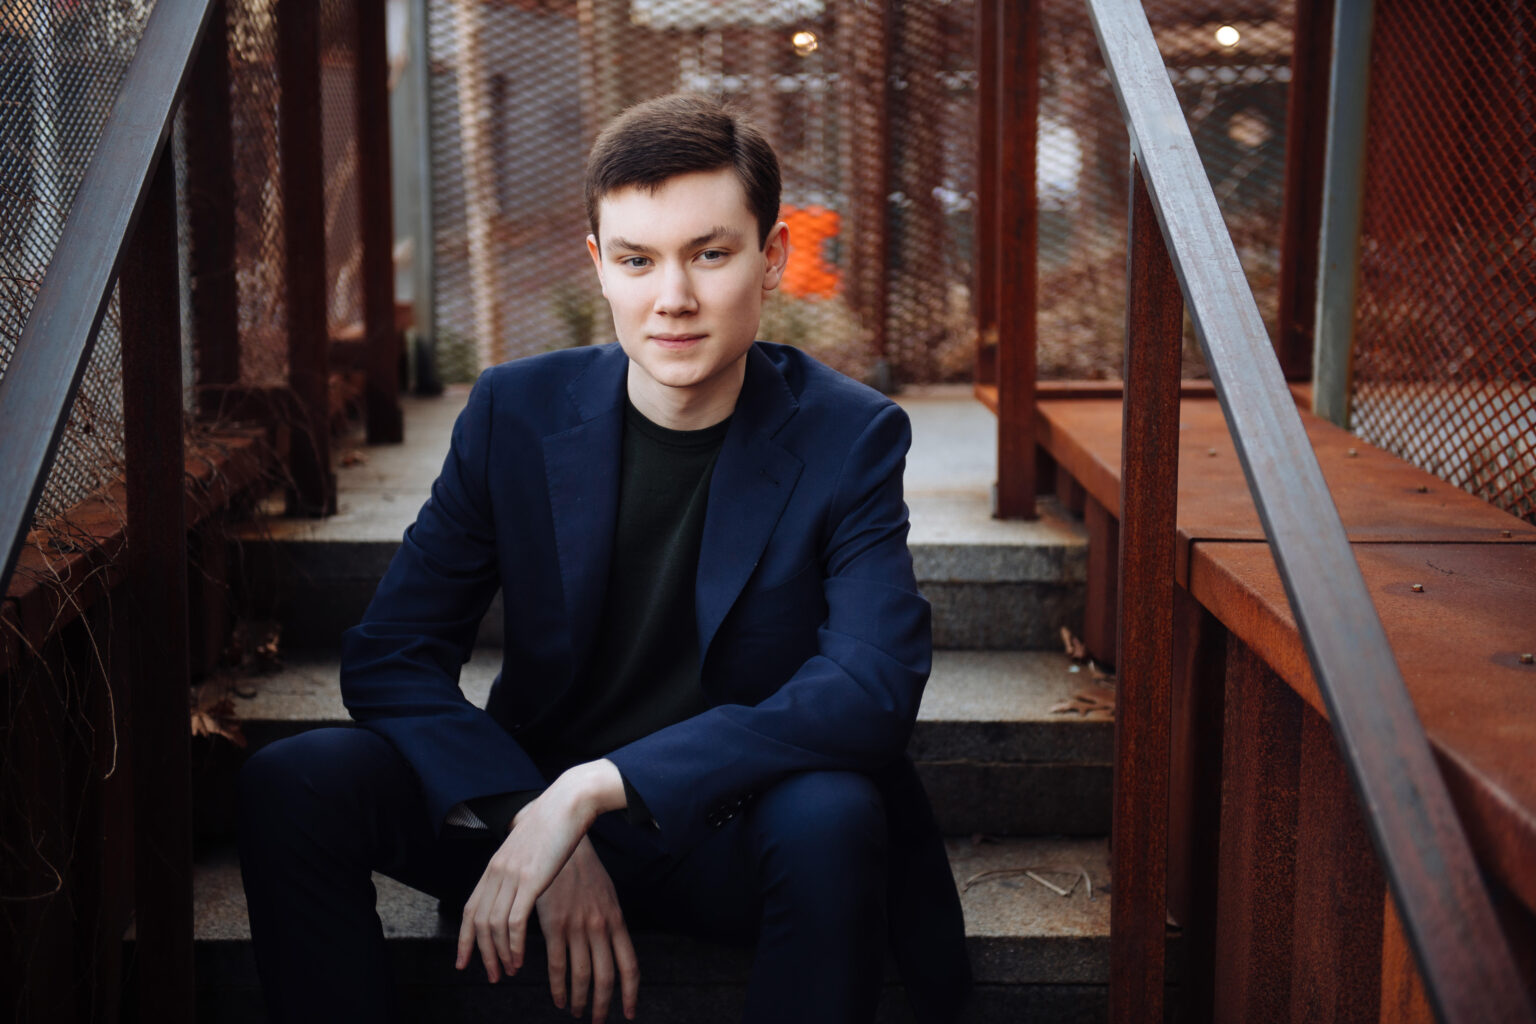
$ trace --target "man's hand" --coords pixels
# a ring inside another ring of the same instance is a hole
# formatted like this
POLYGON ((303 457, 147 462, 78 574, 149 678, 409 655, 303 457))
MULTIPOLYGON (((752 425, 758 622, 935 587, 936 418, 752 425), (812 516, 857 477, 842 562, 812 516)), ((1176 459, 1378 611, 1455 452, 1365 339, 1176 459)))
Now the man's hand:
POLYGON ((593 1024, 601 1024, 607 1017, 617 967, 625 1018, 634 1019, 638 995, 639 967, 610 878, 589 841, 584 837, 550 887, 536 901, 546 946, 551 995, 557 1008, 566 1008, 566 974, 569 966, 571 1015, 579 1018, 585 1013, 590 986, 593 1024))
POLYGON ((545 792, 520 811, 509 834, 487 866, 464 909, 455 966, 466 968, 472 951, 478 947, 488 976, 493 983, 519 969, 523 962, 527 922, 538 899, 558 876, 599 813, 626 806, 622 779, 613 763, 603 760, 576 766, 561 775, 545 792))

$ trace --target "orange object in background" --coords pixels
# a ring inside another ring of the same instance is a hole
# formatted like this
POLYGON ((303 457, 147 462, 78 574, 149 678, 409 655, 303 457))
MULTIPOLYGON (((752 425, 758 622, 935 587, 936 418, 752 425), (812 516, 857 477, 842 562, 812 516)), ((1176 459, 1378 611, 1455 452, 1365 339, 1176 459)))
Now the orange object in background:
POLYGON ((791 254, 780 286, 787 294, 804 298, 825 298, 833 296, 840 290, 841 276, 838 267, 827 259, 829 246, 836 240, 840 229, 840 214, 817 205, 802 207, 781 206, 781 219, 788 225, 791 254))

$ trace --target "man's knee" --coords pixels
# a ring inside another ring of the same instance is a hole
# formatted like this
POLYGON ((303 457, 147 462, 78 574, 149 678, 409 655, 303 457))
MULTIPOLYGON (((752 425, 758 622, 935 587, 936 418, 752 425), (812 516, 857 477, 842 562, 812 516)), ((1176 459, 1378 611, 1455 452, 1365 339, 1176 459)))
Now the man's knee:
POLYGON ((398 757, 382 738, 357 728, 329 728, 313 730, 277 741, 252 754, 241 769, 237 788, 241 823, 265 828, 296 824, 313 817, 324 819, 344 812, 357 804, 360 791, 376 781, 379 761, 398 757))
POLYGON ((877 872, 884 864, 887 834, 884 803, 877 786, 866 776, 851 772, 808 772, 786 778, 759 797, 752 821, 765 845, 782 855, 806 857, 822 871, 844 868, 877 872))

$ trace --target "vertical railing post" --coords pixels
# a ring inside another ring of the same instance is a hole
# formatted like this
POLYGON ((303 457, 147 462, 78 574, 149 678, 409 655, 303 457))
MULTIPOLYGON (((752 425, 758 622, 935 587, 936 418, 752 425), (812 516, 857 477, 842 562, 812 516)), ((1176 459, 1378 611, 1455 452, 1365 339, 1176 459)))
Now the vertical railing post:
POLYGON ((1040 0, 1001 0, 998 21, 999 143, 997 179, 999 184, 997 258, 998 268, 998 474, 995 513, 999 518, 1033 518, 1035 514, 1035 415, 1037 296, 1037 237, 1036 146, 1038 108, 1040 0))
POLYGON ((293 489, 289 496, 289 512, 305 515, 325 515, 335 512, 335 482, 329 461, 328 328, 326 308, 326 264, 323 141, 321 113, 319 5, 311 0, 278 0, 279 142, 284 215, 289 382, 296 401, 290 413, 296 416, 289 455, 293 489))
POLYGON ((1112 825, 1112 865, 1110 1018, 1119 1024, 1162 1019, 1166 914, 1171 702, 1180 376, 1182 340, 1182 297, 1140 168, 1133 165, 1131 179, 1122 449, 1118 678, 1112 825))
POLYGON ((1277 310, 1277 354, 1287 381, 1309 380, 1312 374, 1313 338, 1316 310, 1318 253, 1329 102, 1329 78, 1334 0, 1300 0, 1296 6, 1288 102, 1286 155, 1277 310))
POLYGON ((998 251, 998 63, 998 0, 981 0, 977 6, 977 113, 976 188, 977 192, 974 271, 977 335, 976 382, 996 384, 998 251))
POLYGON ((174 164, 168 146, 163 146, 120 277, 121 328, 127 504, 127 565, 133 594, 129 604, 132 626, 130 705, 132 726, 136 929, 140 1020, 173 1023, 193 1020, 192 860, 187 578, 180 325, 174 164))
POLYGON ((199 415, 209 419, 218 415, 228 390, 240 380, 238 290, 235 269, 236 229, 227 13, 225 0, 214 0, 206 32, 183 99, 185 123, 193 127, 186 136, 187 196, 190 236, 191 317, 195 344, 199 415))
POLYGON ((366 422, 368 443, 399 443, 404 437, 399 399, 401 350, 394 318, 394 281, 388 69, 384 0, 357 0, 356 89, 359 194, 366 356, 366 422))

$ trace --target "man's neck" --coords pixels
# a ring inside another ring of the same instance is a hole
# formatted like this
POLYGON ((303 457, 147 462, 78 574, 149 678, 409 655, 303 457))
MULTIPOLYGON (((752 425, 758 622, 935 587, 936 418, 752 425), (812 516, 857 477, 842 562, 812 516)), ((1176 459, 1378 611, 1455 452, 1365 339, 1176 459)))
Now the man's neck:
POLYGON ((733 414, 744 381, 745 363, 744 358, 739 365, 698 387, 679 388, 662 385, 647 376, 632 363, 629 368, 626 385, 629 399, 638 411, 654 424, 673 430, 700 430, 716 425, 733 414))

